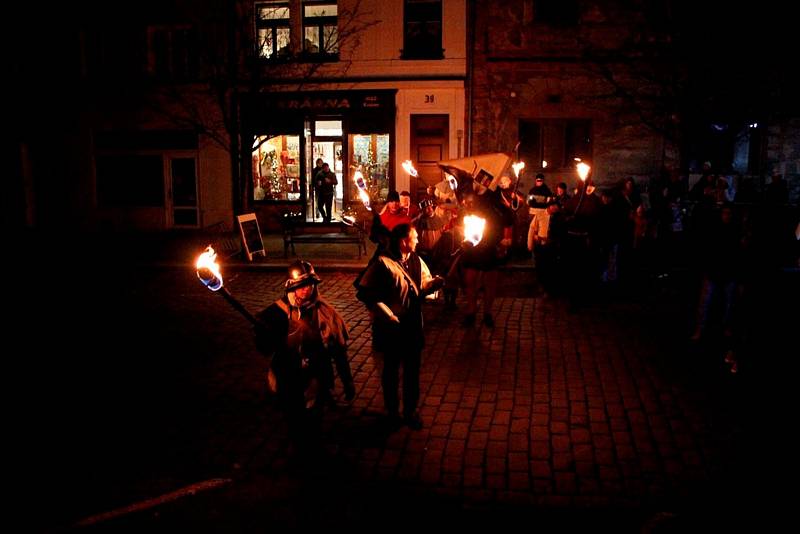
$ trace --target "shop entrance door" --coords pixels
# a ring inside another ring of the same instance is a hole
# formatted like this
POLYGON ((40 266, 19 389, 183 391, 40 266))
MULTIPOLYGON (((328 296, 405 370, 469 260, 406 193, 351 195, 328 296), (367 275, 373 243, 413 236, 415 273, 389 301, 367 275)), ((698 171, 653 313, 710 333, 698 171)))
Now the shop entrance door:
MULTIPOLYGON (((334 141, 313 141, 312 146, 312 151, 313 155, 311 172, 314 172, 313 166, 318 159, 322 159, 324 163, 328 163, 330 170, 334 172, 338 182, 335 187, 334 198, 332 205, 332 220, 340 217, 342 213, 343 195, 343 176, 342 143, 341 139, 334 141)), ((308 186, 306 218, 309 221, 322 222, 322 217, 319 204, 319 200, 314 189, 314 176, 310 176, 307 182, 308 186)))

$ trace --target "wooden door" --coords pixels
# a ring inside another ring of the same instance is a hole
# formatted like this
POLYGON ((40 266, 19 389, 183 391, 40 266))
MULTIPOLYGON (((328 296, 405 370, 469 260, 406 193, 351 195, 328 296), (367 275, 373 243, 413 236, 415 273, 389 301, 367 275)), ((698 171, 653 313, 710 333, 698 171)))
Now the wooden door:
POLYGON ((418 201, 424 194, 428 185, 434 185, 443 179, 443 174, 436 164, 439 161, 449 159, 449 115, 411 115, 411 136, 410 143, 412 162, 419 173, 417 178, 411 177, 410 187, 413 201, 418 201))

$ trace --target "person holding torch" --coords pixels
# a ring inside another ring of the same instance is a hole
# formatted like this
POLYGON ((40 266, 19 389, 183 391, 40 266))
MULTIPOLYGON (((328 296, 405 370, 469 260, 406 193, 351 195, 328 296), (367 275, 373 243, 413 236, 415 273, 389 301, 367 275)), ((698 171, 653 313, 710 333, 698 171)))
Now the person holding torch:
POLYGON ((579 178, 577 193, 567 201, 564 212, 566 231, 563 244, 564 260, 568 278, 566 288, 569 299, 570 311, 575 311, 589 299, 596 289, 600 279, 602 261, 598 241, 598 234, 601 229, 600 217, 603 205, 601 200, 596 196, 592 178, 590 174, 591 168, 585 162, 579 162, 576 167, 579 178))
POLYGON ((357 298, 367 306, 372 319, 372 334, 373 352, 383 364, 381 380, 385 407, 389 423, 394 426, 404 422, 413 430, 421 429, 423 424, 417 409, 420 392, 419 383, 422 351, 424 344, 422 306, 423 298, 440 288, 445 281, 440 277, 431 278, 428 270, 415 251, 417 243, 417 233, 413 226, 403 223, 392 228, 389 248, 371 262, 356 282, 357 298), (403 420, 400 416, 398 390, 400 369, 403 365, 403 420))
POLYGON ((332 360, 336 363, 337 371, 344 387, 346 400, 350 400, 356 395, 347 355, 348 329, 343 319, 335 309, 320 298, 318 286, 322 282, 310 262, 296 261, 289 266, 284 296, 256 315, 256 345, 260 352, 271 357, 268 384, 270 391, 276 395, 280 407, 286 414, 290 439, 297 454, 307 455, 317 449, 323 404, 329 397, 329 391, 333 384, 332 360))

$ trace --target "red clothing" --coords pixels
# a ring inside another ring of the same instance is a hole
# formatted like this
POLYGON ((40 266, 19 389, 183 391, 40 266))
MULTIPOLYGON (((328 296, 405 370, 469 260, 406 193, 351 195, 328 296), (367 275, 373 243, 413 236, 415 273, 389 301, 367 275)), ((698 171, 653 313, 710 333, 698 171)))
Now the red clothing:
POLYGON ((398 210, 398 213, 393 214, 388 210, 380 215, 381 223, 390 231, 396 226, 403 223, 407 224, 411 224, 411 218, 406 214, 405 210, 398 210))

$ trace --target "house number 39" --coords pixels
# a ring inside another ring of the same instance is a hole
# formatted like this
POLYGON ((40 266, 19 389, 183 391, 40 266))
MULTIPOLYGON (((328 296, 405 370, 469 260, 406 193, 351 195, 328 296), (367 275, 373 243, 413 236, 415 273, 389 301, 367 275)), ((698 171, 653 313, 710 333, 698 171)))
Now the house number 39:
POLYGON ((435 99, 435 95, 431 94, 426 94, 425 97, 425 103, 434 103, 435 99))

